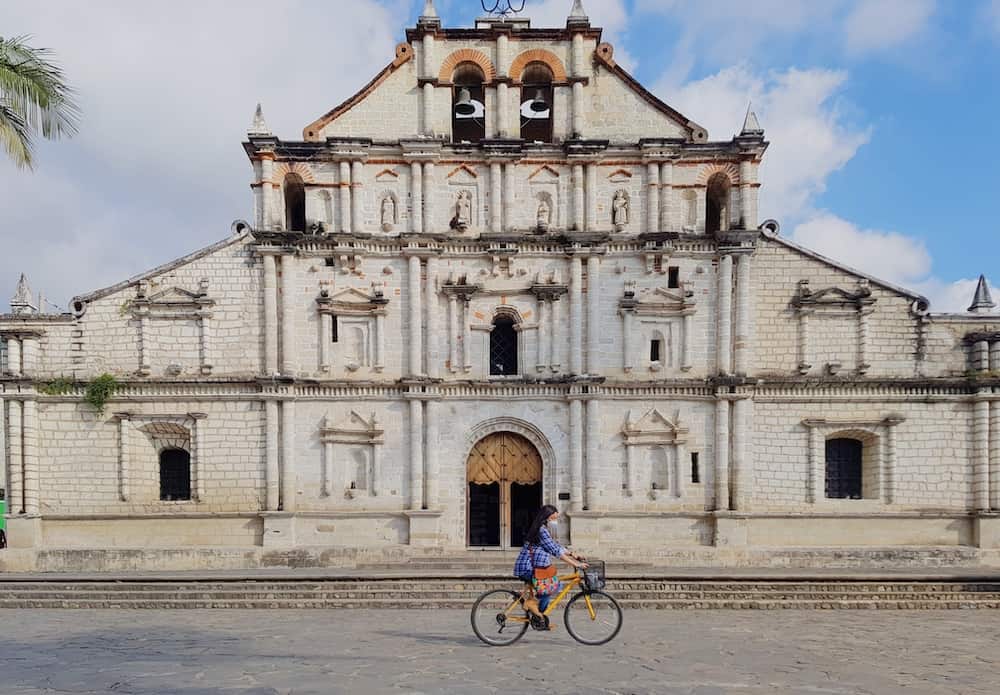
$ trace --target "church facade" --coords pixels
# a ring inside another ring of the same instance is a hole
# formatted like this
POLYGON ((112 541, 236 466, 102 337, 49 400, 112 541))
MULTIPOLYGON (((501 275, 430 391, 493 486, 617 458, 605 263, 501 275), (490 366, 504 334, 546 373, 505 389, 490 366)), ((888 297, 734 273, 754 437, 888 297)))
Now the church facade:
POLYGON ((283 140, 270 133, 259 108, 244 146, 252 166, 253 216, 220 242, 116 285, 74 298, 70 314, 45 314, 22 281, 9 314, 0 316, 0 391, 9 548, 0 552, 0 569, 172 568, 347 563, 363 558, 518 547, 527 521, 542 502, 566 511, 563 540, 598 555, 700 565, 790 563, 808 555, 831 563, 838 553, 901 561, 1000 563, 1000 323, 984 281, 966 314, 934 314, 924 297, 833 262, 789 241, 758 210, 758 170, 768 144, 752 112, 736 136, 721 141, 643 88, 617 62, 577 2, 564 27, 544 29, 517 18, 481 19, 474 28, 443 28, 430 1, 390 63, 358 93, 304 128, 301 139, 283 140))

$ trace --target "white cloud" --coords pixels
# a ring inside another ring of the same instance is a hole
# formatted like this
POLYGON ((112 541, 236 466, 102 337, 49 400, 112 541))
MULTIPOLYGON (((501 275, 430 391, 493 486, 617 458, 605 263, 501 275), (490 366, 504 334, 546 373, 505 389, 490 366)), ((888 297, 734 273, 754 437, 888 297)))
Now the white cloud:
POLYGON ((936 0, 864 0, 856 5, 848 15, 844 24, 845 38, 848 51, 854 54, 883 51, 895 47, 920 35, 927 27, 930 19, 936 8, 936 0))
MULTIPOLYGON (((592 25, 604 29, 602 40, 615 44, 615 60, 625 69, 630 72, 635 70, 637 62, 627 49, 627 46, 620 45, 620 40, 629 20, 629 16, 623 0, 587 0, 583 5, 592 25)), ((532 27, 564 27, 573 2, 567 0, 543 0, 538 3, 530 2, 523 13, 531 19, 532 27)))
POLYGON ((762 164, 761 215, 794 223, 808 213, 815 198, 825 190, 827 178, 846 164, 869 138, 869 130, 850 124, 839 106, 840 94, 847 80, 846 72, 825 69, 791 69, 763 74, 754 72, 744 63, 723 70, 707 78, 689 83, 674 91, 662 85, 657 89, 669 103, 708 129, 710 137, 715 140, 726 140, 739 131, 747 104, 751 101, 771 144, 762 164))

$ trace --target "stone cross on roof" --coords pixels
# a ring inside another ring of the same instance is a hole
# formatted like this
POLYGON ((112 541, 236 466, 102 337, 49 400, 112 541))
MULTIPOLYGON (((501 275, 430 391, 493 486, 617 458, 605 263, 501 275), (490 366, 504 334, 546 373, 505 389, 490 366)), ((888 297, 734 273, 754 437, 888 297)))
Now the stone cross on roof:
POLYGON ((972 303, 967 310, 972 313, 988 313, 996 307, 996 303, 992 300, 990 291, 985 276, 981 274, 979 278, 972 303))

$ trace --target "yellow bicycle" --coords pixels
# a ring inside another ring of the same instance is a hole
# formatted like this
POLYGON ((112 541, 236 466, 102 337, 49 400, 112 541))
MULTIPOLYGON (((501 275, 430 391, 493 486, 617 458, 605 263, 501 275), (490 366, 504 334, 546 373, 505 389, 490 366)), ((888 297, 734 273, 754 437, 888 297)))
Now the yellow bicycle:
POLYGON ((508 646, 522 637, 529 627, 541 630, 548 630, 548 617, 571 591, 578 590, 565 606, 564 621, 568 633, 580 643, 593 646, 605 644, 614 638, 620 630, 623 622, 622 609, 613 596, 603 591, 606 582, 603 561, 588 561, 588 567, 560 577, 561 589, 543 612, 544 620, 540 620, 525 608, 524 601, 532 597, 531 585, 527 583, 521 592, 509 589, 496 589, 485 592, 474 603, 471 614, 472 627, 476 635, 484 642, 492 646, 508 646))

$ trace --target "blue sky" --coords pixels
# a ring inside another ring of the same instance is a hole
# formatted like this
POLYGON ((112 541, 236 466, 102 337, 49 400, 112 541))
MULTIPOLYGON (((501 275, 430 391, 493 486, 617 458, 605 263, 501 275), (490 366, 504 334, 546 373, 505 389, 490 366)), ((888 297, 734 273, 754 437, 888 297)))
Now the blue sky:
MULTIPOLYGON (((1000 108, 1000 0, 698 0, 583 0, 593 24, 603 26, 619 60, 658 95, 708 129, 712 139, 728 139, 738 128, 750 98, 772 144, 763 170, 762 215, 780 219, 783 234, 839 260, 930 296, 933 311, 965 309, 980 271, 1000 282, 997 201, 1000 141, 994 133, 1000 108)), ((45 4, 0 4, 0 35, 33 34, 35 44, 53 48, 79 92, 85 118, 78 137, 40 146, 38 170, 28 175, 0 161, 0 204, 6 222, 0 229, 0 297, 11 294, 20 271, 60 307, 73 295, 110 284, 225 237, 232 219, 250 216, 249 166, 240 146, 256 102, 261 100, 270 126, 281 137, 297 139, 303 125, 353 93, 392 58, 392 48, 418 15, 424 0, 356 0, 346 3, 317 0, 246 0, 238 12, 221 0, 177 0, 167 4, 55 0, 45 4)), ((573 0, 527 0, 534 26, 562 26, 573 0)), ((436 0, 446 26, 469 26, 481 10, 478 0, 436 0)))

